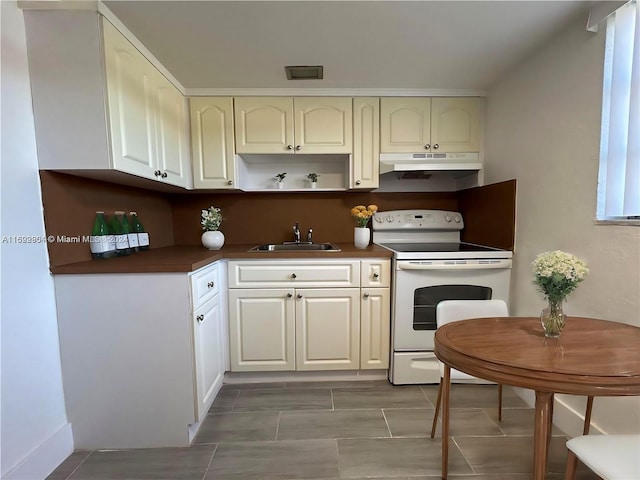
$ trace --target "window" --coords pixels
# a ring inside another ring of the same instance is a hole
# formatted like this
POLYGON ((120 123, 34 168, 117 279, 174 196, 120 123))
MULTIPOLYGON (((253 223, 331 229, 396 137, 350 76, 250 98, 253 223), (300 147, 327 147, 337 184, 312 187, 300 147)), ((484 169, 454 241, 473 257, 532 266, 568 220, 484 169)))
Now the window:
POLYGON ((602 119, 597 207, 597 220, 640 220, 640 9, 637 1, 631 1, 618 9, 608 17, 607 22, 604 73, 602 119))

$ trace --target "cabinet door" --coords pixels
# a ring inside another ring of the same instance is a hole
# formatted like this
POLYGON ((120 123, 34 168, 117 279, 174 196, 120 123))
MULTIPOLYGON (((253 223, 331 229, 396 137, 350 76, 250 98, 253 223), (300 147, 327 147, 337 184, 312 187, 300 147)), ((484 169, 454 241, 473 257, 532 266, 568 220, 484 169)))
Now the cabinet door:
POLYGON ((302 153, 319 154, 324 153, 329 154, 352 153, 352 99, 348 97, 296 97, 294 101, 294 124, 295 152, 302 153))
POLYGON ((360 333, 359 328, 360 311, 359 288, 346 288, 344 289, 296 289, 295 311, 296 315, 296 370, 302 371, 309 370, 351 370, 359 368, 359 355, 360 333))
POLYGON ((387 97, 381 98, 380 113, 380 132, 381 138, 380 147, 381 153, 411 153, 429 151, 430 145, 430 117, 431 99, 426 97, 387 97))
POLYGON ((379 188, 379 157, 380 149, 379 114, 379 98, 358 97, 353 99, 353 147, 352 172, 350 180, 350 188, 379 188))
POLYGON ((195 97, 190 99, 190 109, 194 181, 194 188, 235 188, 233 117, 233 99, 226 97, 195 97))
POLYGON ((118 170, 148 178, 154 178, 157 162, 156 156, 155 117, 154 68, 139 51, 124 38, 110 23, 105 21, 104 28, 108 115, 110 127, 113 167, 118 170))
POLYGON ((483 99, 476 97, 460 97, 456 98, 436 97, 432 99, 431 116, 431 152, 479 152, 481 147, 483 132, 483 99))
POLYGON ((389 365, 390 331, 390 293, 389 288, 362 288, 361 311, 360 367, 362 369, 387 369, 389 365))
POLYGON ((240 154, 245 153, 294 153, 293 102, 292 97, 236 97, 234 101, 236 152, 240 154))
POLYGON ((233 289, 229 290, 230 358, 232 371, 258 371, 295 370, 294 308, 293 289, 233 289))
POLYGON ((156 120, 157 144, 157 168, 161 173, 161 179, 167 183, 185 188, 190 186, 191 171, 189 167, 189 141, 185 99, 179 90, 160 73, 156 69, 155 76, 155 87, 157 102, 156 120))
POLYGON ((220 294, 215 297, 193 313, 194 347, 197 400, 197 418, 202 421, 223 383, 224 371, 224 342, 220 301, 220 294))

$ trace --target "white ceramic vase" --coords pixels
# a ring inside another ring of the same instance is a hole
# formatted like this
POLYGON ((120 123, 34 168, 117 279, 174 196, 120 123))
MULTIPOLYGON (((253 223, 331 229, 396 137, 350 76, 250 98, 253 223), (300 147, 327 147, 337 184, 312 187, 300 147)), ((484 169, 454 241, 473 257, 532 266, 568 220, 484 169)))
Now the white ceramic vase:
POLYGON ((354 247, 362 249, 366 248, 369 244, 370 240, 370 229, 367 227, 355 227, 354 232, 354 247))
POLYGON ((311 188, 313 189, 317 188, 317 182, 311 182, 311 188))
POLYGON ((201 235, 201 240, 204 247, 210 250, 219 250, 223 246, 225 238, 223 233, 219 231, 206 231, 201 235))
POLYGON ((280 189, 284 189, 284 182, 277 182, 277 188, 280 189))

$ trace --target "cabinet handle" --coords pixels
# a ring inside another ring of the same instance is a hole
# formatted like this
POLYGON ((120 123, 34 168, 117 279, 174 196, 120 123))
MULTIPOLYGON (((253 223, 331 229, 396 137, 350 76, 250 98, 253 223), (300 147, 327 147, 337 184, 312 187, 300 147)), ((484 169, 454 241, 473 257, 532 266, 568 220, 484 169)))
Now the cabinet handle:
POLYGON ((204 315, 198 315, 196 318, 196 319, 198 322, 202 322, 204 319, 204 315))
POLYGON ((379 274, 377 273, 373 273, 373 278, 375 279, 379 278, 379 274))
POLYGON ((228 180, 227 183, 227 184, 231 186, 232 184, 233 186, 233 182, 232 180, 228 180))
POLYGON ((430 144, 425 144, 424 148, 426 149, 430 149, 431 148, 430 144))
POLYGON ((213 288, 214 286, 214 282, 212 281, 213 282, 208 282, 207 284, 208 288, 213 288))
POLYGON ((288 292, 290 293, 287 293, 287 298, 291 298, 293 296, 292 293, 288 292))
POLYGON ((297 277, 298 276, 294 273, 292 273, 291 276, 292 279, 296 279, 297 277))
POLYGON ((302 294, 297 294, 297 298, 300 299, 304 298, 303 297, 302 294))
POLYGON ((296 151, 300 151, 301 150, 301 146, 300 145, 296 145, 295 149, 296 151))
POLYGON ((361 180, 356 180, 355 184, 358 185, 362 184, 361 183, 361 180))
POLYGON ((162 178, 167 178, 167 176, 168 176, 166 172, 162 172, 161 177, 162 178))
POLYGON ((155 172, 154 170, 154 175, 157 177, 161 175, 161 171, 160 170, 156 170, 155 172))
POLYGON ((292 150, 293 148, 293 146, 292 145, 288 145, 286 146, 287 150, 292 150))
POLYGON ((433 148, 437 150, 439 148, 439 144, 435 143, 437 144, 434 144, 433 148))
POLYGON ((370 295, 369 293, 364 293, 363 296, 364 298, 368 298, 370 295))

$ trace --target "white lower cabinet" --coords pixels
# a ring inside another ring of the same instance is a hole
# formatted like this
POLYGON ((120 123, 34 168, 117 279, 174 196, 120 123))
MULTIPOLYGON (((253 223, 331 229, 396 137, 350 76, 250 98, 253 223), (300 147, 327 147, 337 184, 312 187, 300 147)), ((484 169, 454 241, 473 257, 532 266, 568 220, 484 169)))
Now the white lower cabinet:
POLYGON ((224 267, 220 261, 192 273, 71 274, 54 276, 63 382, 68 420, 73 425, 74 447, 82 449, 119 448, 142 448, 188 446, 221 387, 226 364, 226 295, 222 294, 224 267))
POLYGON ((304 289, 296 290, 295 298, 296 322, 296 369, 300 371, 317 370, 353 370, 359 368, 360 303, 359 298, 359 288, 341 288, 339 289, 304 289))
POLYGON ((230 355, 231 371, 295 371, 295 312, 293 296, 293 289, 229 289, 230 355))
POLYGON ((239 372, 256 371, 298 371, 384 369, 388 368, 390 316, 389 293, 389 259, 369 260, 309 260, 305 262, 276 260, 229 262, 229 286, 230 354, 231 370, 239 372), (378 288, 361 288, 361 283, 373 282, 378 288), (362 276, 361 271, 372 272, 362 276))
POLYGON ((222 385, 224 373, 224 340, 223 319, 221 309, 220 294, 216 296, 192 314, 193 321, 194 352, 197 396, 197 418, 201 421, 206 415, 222 385))

